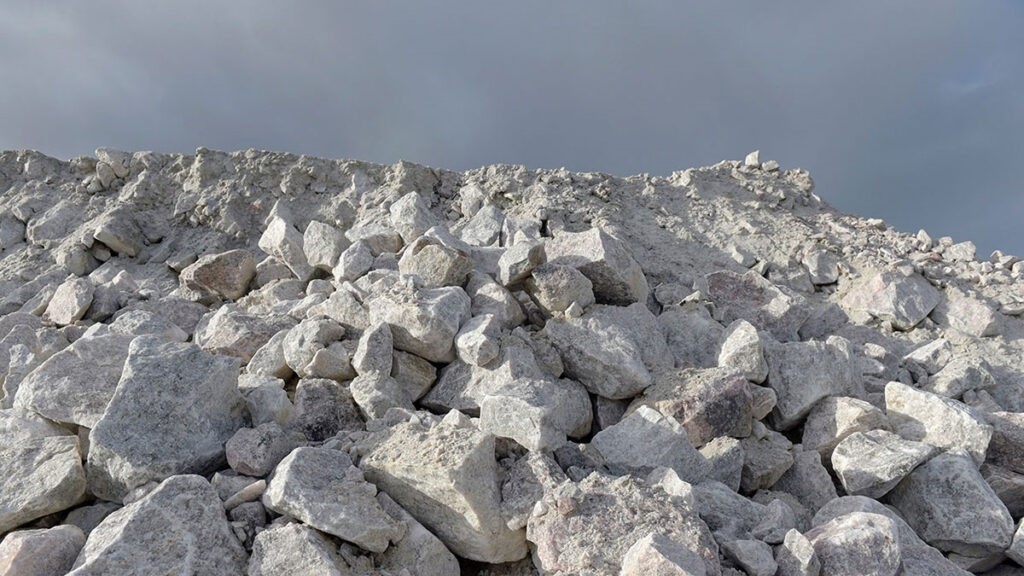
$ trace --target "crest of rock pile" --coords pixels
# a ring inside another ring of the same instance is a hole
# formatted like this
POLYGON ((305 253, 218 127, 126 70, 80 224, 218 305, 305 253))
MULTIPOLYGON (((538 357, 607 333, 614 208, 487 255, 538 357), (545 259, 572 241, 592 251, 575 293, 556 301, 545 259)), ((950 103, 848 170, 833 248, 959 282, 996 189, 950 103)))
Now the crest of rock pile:
POLYGON ((104 150, 66 162, 23 150, 0 155, 0 575, 126 574, 455 576, 602 575, 770 576, 1024 574, 1024 262, 998 251, 982 262, 971 243, 899 233, 878 221, 840 214, 814 195, 809 174, 749 157, 661 178, 493 166, 461 173, 402 163, 391 166, 256 151, 170 155, 104 150))

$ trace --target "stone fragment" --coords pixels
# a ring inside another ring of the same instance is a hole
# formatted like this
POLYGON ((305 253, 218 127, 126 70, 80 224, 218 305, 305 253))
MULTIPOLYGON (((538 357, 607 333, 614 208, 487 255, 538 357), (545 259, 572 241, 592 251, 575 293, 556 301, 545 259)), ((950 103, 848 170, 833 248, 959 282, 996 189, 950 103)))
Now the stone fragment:
POLYGON ((544 243, 540 241, 523 241, 515 244, 505 250, 498 261, 498 279, 504 286, 510 286, 520 282, 529 276, 534 269, 544 261, 545 256, 544 243))
POLYGON ((351 576, 353 573, 338 552, 337 547, 318 531, 298 523, 291 523, 261 531, 255 538, 248 566, 247 576, 283 576, 287 574, 301 574, 305 576, 351 576))
POLYGON ((256 351, 269 341, 271 337, 283 329, 293 327, 294 321, 289 318, 277 316, 259 316, 244 312, 233 303, 221 307, 214 313, 203 318, 196 327, 193 341, 204 350, 219 355, 235 357, 246 363, 252 358, 256 351))
POLYGON ((284 431, 275 423, 266 423, 254 428, 241 428, 224 444, 228 465, 239 474, 257 477, 263 477, 270 473, 278 463, 294 449, 300 442, 295 436, 284 431))
POLYGON ((85 314, 92 302, 95 288, 88 280, 81 278, 69 278, 58 287, 50 301, 43 315, 44 319, 59 326, 69 325, 81 319, 85 314))
POLYGON ((117 316, 114 322, 109 325, 111 333, 133 336, 152 335, 158 336, 169 342, 186 342, 189 338, 189 334, 169 319, 151 312, 143 310, 131 310, 117 316))
POLYGON ((266 229, 261 236, 258 242, 258 247, 265 253, 284 263, 299 280, 307 281, 313 277, 315 270, 309 263, 303 249, 303 235, 289 222, 279 215, 273 215, 269 221, 266 229))
POLYGON ((80 528, 66 524, 47 529, 22 530, 11 532, 6 535, 0 545, 0 574, 7 576, 62 576, 70 571, 86 539, 85 535, 80 528))
POLYGON ((884 412, 871 404, 860 399, 843 396, 833 396, 824 399, 816 404, 809 414, 803 426, 802 445, 807 450, 815 450, 828 462, 833 450, 841 441, 853 433, 880 429, 889 430, 888 420, 884 412))
POLYGON ((394 520, 381 508, 376 499, 377 488, 364 480, 362 472, 354 466, 347 454, 326 448, 299 447, 283 459, 275 469, 263 498, 264 506, 276 512, 292 516, 317 529, 350 542, 373 552, 384 552, 391 541, 399 541, 404 535, 404 526, 394 520))
POLYGON ((783 543, 776 548, 775 559, 778 566, 777 576, 819 576, 821 565, 815 553, 813 546, 807 538, 794 528, 786 533, 783 543))
POLYGON ((461 572, 458 560, 437 537, 428 530, 386 494, 380 491, 377 495, 377 500, 382 509, 396 521, 405 525, 405 535, 398 541, 394 543, 382 554, 377 555, 375 564, 381 569, 397 573, 407 570, 412 574, 427 574, 441 576, 459 576, 461 572))
POLYGON ((533 301, 547 317, 566 311, 573 303, 584 309, 593 304, 595 300, 592 282, 577 269, 572 266, 546 263, 540 265, 533 269, 529 277, 525 279, 524 286, 533 301))
POLYGON ((527 550, 523 531, 508 529, 502 517, 499 469, 495 457, 493 436, 479 431, 474 425, 454 414, 432 425, 414 422, 400 423, 378 433, 364 450, 360 465, 366 476, 441 540, 454 553, 464 558, 490 563, 509 562, 525 557, 527 550))
POLYGON ((224 501, 224 506, 225 510, 231 511, 236 508, 260 499, 265 492, 267 485, 266 480, 260 479, 249 484, 233 494, 224 501))
POLYGON ((839 275, 838 265, 839 261, 837 257, 832 253, 820 250, 812 250, 805 255, 802 260, 803 265, 806 267, 812 283, 816 285, 825 285, 837 282, 839 275))
POLYGON ((360 338, 352 359, 352 365, 358 374, 380 373, 391 374, 394 362, 393 340, 390 328, 387 324, 381 323, 373 326, 364 331, 360 338))
POLYGON ((917 273, 906 276, 899 272, 891 270, 873 274, 844 295, 840 302, 843 307, 849 310, 863 312, 892 324, 894 328, 901 330, 910 330, 923 320, 941 302, 941 294, 925 279, 917 273))
POLYGON ((72 436, 34 437, 0 447, 0 533, 4 533, 16 527, 49 514, 70 508, 83 498, 86 487, 86 480, 81 460, 78 439, 72 436))
POLYGON ((400 351, 394 351, 392 358, 391 376, 401 387, 412 401, 417 401, 426 394, 437 379, 437 371, 434 365, 418 356, 400 351))
POLYGON ((1024 567, 1024 529, 1022 529, 1024 522, 1018 523, 1018 525, 1013 537, 1011 545, 1006 551, 1006 556, 1007 556, 1018 564, 1024 567))
POLYGON ((101 418, 121 376, 122 369, 133 337, 117 334, 82 337, 44 361, 21 381, 15 401, 15 406, 31 410, 51 420, 93 428, 101 418))
POLYGON ((706 477, 720 482, 728 486, 734 491, 739 491, 740 487, 744 455, 739 439, 723 436, 715 439, 701 447, 699 451, 710 463, 710 468, 706 477))
POLYGON ((409 192, 393 203, 389 209, 390 223, 398 232, 406 244, 410 244, 434 226, 436 221, 423 197, 417 192, 409 192))
POLYGON ((910 364, 918 367, 929 375, 934 374, 941 370, 952 357, 953 353, 951 344, 945 338, 939 338, 916 348, 904 356, 903 360, 905 364, 910 364))
POLYGON ((744 461, 742 471, 740 488, 742 492, 749 494, 763 488, 771 487, 786 473, 793 464, 792 444, 782 435, 771 430, 766 429, 759 423, 754 427, 763 429, 753 435, 741 440, 741 447, 744 453, 744 461))
POLYGON ((718 559, 718 548, 708 529, 685 498, 673 495, 629 477, 615 479, 594 472, 577 483, 566 482, 544 496, 531 517, 527 527, 528 540, 535 545, 534 561, 542 574, 619 574, 628 553, 638 540, 651 535, 663 536, 675 543, 670 548, 655 544, 660 550, 685 548, 702 560, 704 571, 691 567, 691 573, 718 576, 722 573, 718 559))
POLYGON ((968 296, 958 296, 939 304, 931 315, 940 326, 964 333, 976 337, 989 337, 999 335, 1000 329, 996 308, 976 298, 968 296))
POLYGON ((136 257, 142 248, 142 235, 135 219, 127 209, 116 209, 101 216, 96 225, 93 234, 94 239, 101 242, 113 251, 128 257, 136 257))
POLYGON ((132 341, 121 378, 104 414, 89 435, 88 467, 90 490, 100 498, 117 501, 129 491, 150 481, 160 481, 175 474, 212 472, 224 463, 224 444, 236 430, 245 424, 245 404, 237 388, 238 360, 208 354, 192 344, 168 343, 149 335, 132 341))
POLYGON ((70 434, 68 430, 44 418, 33 412, 15 408, 9 409, 0 409, 0 445, 14 445, 29 439, 42 438, 53 436, 66 436, 70 434))
POLYGON ((474 271, 469 274, 466 286, 466 292, 471 298, 471 316, 481 316, 490 313, 498 318, 506 329, 511 329, 523 323, 526 319, 521 305, 515 297, 507 289, 485 273, 474 271))
POLYGON ((342 232, 333 226, 317 220, 311 220, 302 235, 302 246, 307 262, 312 267, 327 271, 332 272, 341 255, 351 244, 342 232))
POLYGON ((985 417, 986 422, 993 427, 993 433, 986 454, 986 461, 991 464, 1002 467, 1015 472, 1024 474, 1024 413, 999 411, 987 413, 985 417))
POLYGON ((119 573, 172 574, 201 574, 213 576, 236 576, 245 572, 246 554, 231 530, 216 492, 206 480, 197 475, 171 476, 142 498, 107 516, 90 534, 69 576, 102 576, 119 573))
POLYGON ((783 430, 794 427, 811 411, 818 402, 827 397, 841 394, 852 386, 854 379, 854 364, 852 358, 852 347, 847 339, 832 335, 825 341, 794 342, 769 345, 765 350, 769 368, 769 384, 776 392, 777 402, 772 414, 772 421, 777 428, 783 430))
POLYGON ((750 576, 775 576, 778 566, 774 559, 771 547, 767 544, 758 540, 727 540, 719 542, 726 558, 730 559, 750 576))
POLYGON ((873 430, 865 432, 855 432, 839 443, 832 454, 831 461, 837 476, 848 494, 880 498, 899 483, 903 478, 919 465, 936 454, 938 449, 925 443, 906 440, 896 434, 883 430, 873 430))
POLYGON ((693 495, 699 510, 700 517, 714 533, 733 538, 749 538, 751 531, 763 521, 767 513, 767 506, 746 498, 722 483, 714 480, 706 480, 693 486, 693 495))
POLYGON ((237 300, 246 295, 250 283, 256 274, 256 262, 251 252, 239 249, 217 254, 205 255, 181 271, 179 281, 182 287, 198 294, 200 301, 210 303, 220 299, 237 300))
POLYGON ((295 389, 294 406, 290 423, 290 427, 300 432, 309 440, 315 442, 324 441, 343 430, 361 430, 363 426, 359 413, 349 389, 335 381, 326 379, 307 378, 300 380, 295 389))
POLYGON ((994 387, 997 383, 995 378, 990 371, 990 367, 983 359, 974 357, 956 357, 949 361, 943 368, 919 385, 922 390, 950 398, 959 398, 966 392, 994 387))
POLYGON ((368 244, 364 240, 359 240, 354 242, 340 254, 333 271, 334 278, 338 281, 354 281, 368 272, 373 264, 374 257, 368 244))
POLYGON ((471 245, 480 247, 491 246, 499 241, 504 218, 502 211, 490 203, 479 208, 462 229, 460 235, 462 240, 471 245))
POLYGON ((864 512, 853 512, 810 530, 806 535, 821 565, 821 573, 833 576, 894 576, 901 571, 901 544, 896 524, 886 516, 864 512))
MULTIPOLYGON (((331 319, 322 317, 304 319, 289 331, 282 341, 282 350, 286 364, 301 378, 312 376, 311 365, 316 354, 320 351, 325 349, 332 343, 340 340, 345 336, 346 332, 343 326, 331 319)), ((346 371, 348 378, 355 376, 350 364, 346 371)), ((342 350, 344 357, 344 364, 349 362, 348 355, 342 350)))
POLYGON ((948 452, 936 456, 915 469, 889 495, 889 502, 897 508, 916 533, 929 544, 941 550, 976 557, 1001 552, 1010 545, 1014 527, 1013 522, 1006 508, 980 474, 970 456, 963 452, 948 452))
POLYGON ((622 559, 622 569, 618 576, 703 576, 707 573, 703 559, 685 546, 660 533, 652 533, 634 542, 622 559))
POLYGON ((1019 474, 1001 467, 983 463, 979 470, 983 477, 1007 508, 1013 518, 1024 516, 1024 475, 1019 474))
POLYGON ((585 388, 578 383, 570 380, 534 380, 520 379, 500 387, 483 398, 480 404, 480 429, 498 437, 511 438, 530 451, 548 451, 557 449, 566 441, 566 437, 580 438, 590 431, 592 416, 590 399, 585 388))
POLYGON ((592 392, 611 399, 622 399, 634 396, 652 383, 651 372, 671 367, 672 363, 664 337, 655 318, 643 304, 634 304, 627 307, 597 306, 581 317, 547 321, 545 331, 551 343, 559 352, 565 365, 567 375, 579 381, 592 392))
POLYGON ((662 466, 673 469, 683 480, 692 483, 700 482, 709 471, 709 465, 702 455, 687 440, 685 429, 673 418, 664 416, 656 410, 647 406, 640 406, 631 414, 615 425, 601 431, 595 435, 590 444, 600 455, 605 465, 615 474, 645 473, 662 466))
POLYGON ((368 420, 383 418, 389 409, 396 408, 414 410, 411 399, 404 388, 395 380, 390 375, 378 372, 373 372, 359 375, 348 384, 354 401, 359 408, 364 417, 368 420))
POLYGON ((786 293, 752 269, 742 275, 729 271, 719 271, 707 275, 697 283, 697 288, 716 305, 717 311, 716 318, 725 323, 731 323, 739 319, 747 320, 759 330, 764 330, 780 341, 788 341, 799 340, 798 329, 810 315, 810 309, 806 307, 803 297, 786 293))
POLYGON ((471 260, 465 251, 445 245, 431 238, 421 237, 406 247, 398 264, 398 269, 402 274, 418 277, 425 288, 435 288, 447 286, 462 286, 473 267, 471 260))
POLYGON ((485 366, 498 356, 500 350, 498 338, 501 332, 501 324, 497 317, 490 315, 484 315, 471 318, 463 324, 454 341, 458 357, 468 363, 478 366, 485 366))
POLYGON ((830 501, 837 497, 836 488, 828 471, 822 464, 820 456, 816 451, 804 450, 802 446, 796 445, 793 452, 793 464, 788 469, 771 488, 773 491, 789 493, 793 496, 806 508, 813 513, 830 501))
POLYGON ((454 339, 464 321, 469 319, 471 300, 460 287, 448 287, 428 289, 416 289, 406 285, 388 287, 385 292, 372 295, 369 301, 371 323, 383 322, 390 325, 395 348, 416 354, 431 362, 450 362, 454 356, 454 339))
POLYGON ((678 367, 687 367, 710 368, 718 365, 719 344, 726 329, 712 318, 704 304, 689 302, 678 306, 667 306, 658 317, 658 323, 664 332, 667 343, 678 367))
POLYGON ((649 290, 646 279, 640 266, 629 252, 624 243, 599 228, 592 228, 586 231, 575 233, 563 232, 548 240, 544 248, 548 263, 572 266, 584 274, 592 283, 594 294, 598 302, 625 306, 635 302, 642 304, 646 302, 649 290))
POLYGON ((401 235, 390 226, 382 221, 372 220, 355 224, 345 232, 346 237, 355 244, 363 241, 374 257, 383 254, 393 254, 401 250, 403 243, 401 235))
POLYGON ((994 429, 985 422, 984 418, 971 408, 957 401, 918 390, 898 382, 889 382, 885 388, 885 398, 888 418, 894 432, 909 440, 921 441, 943 449, 964 449, 979 466, 983 462, 994 429))
POLYGON ((967 241, 962 242, 946 246, 942 253, 944 259, 956 262, 970 262, 975 260, 976 252, 976 248, 973 242, 967 241))
POLYGON ((686 430, 690 443, 697 448, 719 436, 745 437, 750 434, 752 400, 748 385, 740 372, 727 368, 669 370, 658 372, 653 383, 630 406, 630 411, 641 405, 651 406, 664 414, 675 418, 686 430))
POLYGON ((730 324, 722 335, 718 356, 718 366, 734 368, 741 371, 746 379, 755 383, 761 383, 768 377, 768 366, 764 356, 762 342, 755 327, 745 320, 740 319, 730 324))

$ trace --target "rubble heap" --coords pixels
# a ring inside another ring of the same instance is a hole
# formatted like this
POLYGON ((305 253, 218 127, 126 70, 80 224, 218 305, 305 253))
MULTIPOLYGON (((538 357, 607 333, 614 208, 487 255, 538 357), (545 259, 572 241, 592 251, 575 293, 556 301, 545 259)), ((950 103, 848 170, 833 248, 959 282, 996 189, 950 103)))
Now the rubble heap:
POLYGON ((813 194, 811 176, 757 156, 655 178, 492 166, 462 173, 403 163, 387 166, 256 151, 171 155, 98 149, 95 156, 63 161, 28 151, 0 153, 0 574, 388 575, 392 576, 635 575, 750 576, 1024 574, 1024 261, 997 251, 981 262, 972 243, 897 232, 881 221, 840 214, 813 194))

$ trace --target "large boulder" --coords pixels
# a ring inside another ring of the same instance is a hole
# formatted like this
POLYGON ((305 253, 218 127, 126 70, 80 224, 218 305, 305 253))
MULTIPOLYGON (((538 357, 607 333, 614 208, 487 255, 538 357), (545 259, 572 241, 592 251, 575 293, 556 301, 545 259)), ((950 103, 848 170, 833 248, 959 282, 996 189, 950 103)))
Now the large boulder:
POLYGON ((923 320, 941 301, 941 293, 919 274, 913 273, 908 275, 896 270, 889 270, 869 276, 844 295, 840 303, 845 309, 861 312, 891 323, 893 327, 902 330, 910 330, 923 320))
POLYGON ((598 432, 592 439, 590 446, 598 452, 604 464, 615 474, 645 473, 659 467, 671 468, 686 482, 700 482, 711 467, 705 459, 690 443, 685 430, 679 422, 648 406, 641 406, 631 414, 616 424, 598 432))
POLYGON ((773 343, 765 348, 769 369, 768 384, 777 394, 776 406, 772 413, 772 421, 778 429, 789 429, 799 424, 818 402, 829 396, 840 395, 852 385, 855 374, 851 345, 844 337, 832 336, 825 342, 815 341, 803 342, 773 343))
POLYGON ((893 488, 916 467, 937 453, 938 449, 926 443, 907 440, 896 434, 883 430, 874 430, 865 432, 857 432, 847 437, 837 445, 831 456, 831 461, 837 476, 848 494, 855 495, 864 495, 874 498, 879 498, 893 488))
POLYGON ((719 319, 728 325, 739 319, 747 320, 757 328, 767 332, 780 341, 790 341, 799 340, 798 330, 811 314, 802 297, 783 290, 766 279, 755 271, 749 271, 743 274, 723 270, 708 274, 698 282, 697 286, 716 306, 719 319))
POLYGON ((523 530, 510 530, 505 524, 501 512, 500 472, 495 456, 494 436, 482 432, 465 417, 454 412, 439 422, 411 421, 398 424, 379 433, 364 448, 365 454, 359 463, 367 478, 383 490, 421 523, 439 537, 451 551, 464 558, 491 563, 507 562, 521 559, 528 554, 523 530))
POLYGON ((197 296, 195 299, 210 303, 220 299, 238 300, 247 293, 250 282, 256 275, 256 262, 251 252, 239 249, 216 254, 204 255, 195 262, 182 270, 179 276, 180 285, 197 296))
POLYGON ((7 576, 62 576, 70 571, 85 541, 86 537, 82 530, 76 526, 64 524, 48 529, 19 530, 9 533, 0 544, 0 574, 7 576))
POLYGON ((455 357, 454 339, 461 326, 470 316, 471 299, 461 288, 453 286, 429 289, 415 288, 407 283, 402 282, 385 287, 368 298, 371 324, 386 323, 391 327, 394 348, 415 354, 433 362, 449 362, 455 357))
POLYGON ((994 429, 973 409, 958 401, 919 390, 898 382, 889 382, 885 388, 885 398, 888 416, 893 431, 909 440, 921 441, 943 449, 958 449, 966 451, 979 466, 984 461, 994 429))
POLYGON ((73 436, 30 437, 17 442, 0 444, 0 534, 36 519, 69 508, 83 499, 86 487, 86 479, 81 460, 78 438, 73 436))
POLYGON ((544 248, 548 263, 552 264, 572 266, 584 274, 591 282, 594 295, 599 303, 626 305, 636 302, 645 303, 647 299, 649 288, 642 269, 623 243, 598 227, 586 231, 577 233, 563 232, 548 240, 544 248))
POLYGON ((246 571, 246 555, 227 522, 222 504, 215 490, 203 477, 191 475, 169 477, 144 497, 107 516, 89 535, 84 547, 69 575, 78 576, 99 576, 119 573, 148 574, 200 574, 214 576, 236 576, 246 571))
POLYGON ((151 481, 159 481, 177 474, 195 473, 206 474, 221 467, 225 461, 224 444, 237 430, 245 425, 245 403, 237 387, 238 363, 236 359, 208 354, 193 344, 168 343, 154 336, 139 337, 132 342, 121 379, 103 415, 90 434, 88 466, 91 491, 98 497, 118 501, 131 489, 151 481))
POLYGON ((897 526, 888 516, 864 512, 855 512, 839 517, 813 529, 806 534, 821 565, 822 573, 831 576, 896 576, 901 570, 901 543, 897 526))

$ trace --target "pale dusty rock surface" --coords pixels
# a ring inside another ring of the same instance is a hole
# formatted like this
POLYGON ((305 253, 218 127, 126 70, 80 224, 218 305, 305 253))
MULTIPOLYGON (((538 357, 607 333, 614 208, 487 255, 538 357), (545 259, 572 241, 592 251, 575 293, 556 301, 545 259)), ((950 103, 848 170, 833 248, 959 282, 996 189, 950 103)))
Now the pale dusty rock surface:
POLYGON ((162 573, 473 574, 480 576, 554 574, 922 574, 1011 573, 1024 554, 1015 529, 1024 510, 1024 262, 998 250, 986 259, 969 240, 898 232, 882 221, 841 214, 815 195, 811 175, 750 153, 745 159, 659 176, 628 176, 495 166, 460 172, 402 162, 389 166, 258 151, 163 154, 100 149, 93 156, 61 161, 27 150, 0 154, 0 534, 80 530, 88 536, 75 573, 116 573, 115 565, 162 573))

